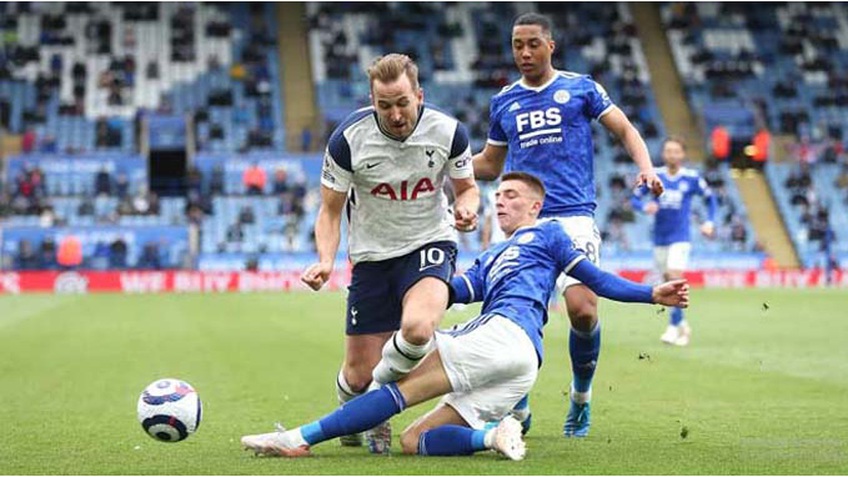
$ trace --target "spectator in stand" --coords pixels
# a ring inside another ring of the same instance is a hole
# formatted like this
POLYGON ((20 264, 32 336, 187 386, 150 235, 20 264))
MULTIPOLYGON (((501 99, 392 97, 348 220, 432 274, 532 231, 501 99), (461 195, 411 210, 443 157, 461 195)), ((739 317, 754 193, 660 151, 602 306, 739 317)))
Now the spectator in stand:
POLYGON ((46 236, 39 247, 38 268, 42 270, 54 270, 58 268, 57 255, 57 249, 55 241, 52 236, 46 236))
POLYGON ((115 195, 120 199, 124 199, 128 197, 129 193, 129 183, 127 175, 123 172, 119 172, 116 179, 115 184, 115 195))
POLYGON ((143 184, 138 190, 135 196, 133 196, 132 201, 133 214, 140 215, 146 215, 150 213, 151 206, 150 203, 150 198, 145 186, 144 188, 143 184))
POLYGON ((0 193, 0 219, 4 218, 12 214, 11 197, 5 190, 0 193))
POLYGON ((40 143, 39 147, 39 151, 43 153, 53 154, 58 152, 58 145, 56 140, 53 135, 48 133, 44 137, 40 143))
POLYGON ((286 169, 279 166, 274 172, 273 193, 276 195, 284 194, 290 191, 290 187, 287 181, 288 175, 286 169))
POLYGON ((234 243, 239 243, 243 242, 244 238, 244 232, 242 224, 239 222, 235 222, 228 228, 226 234, 226 238, 227 242, 234 243))
POLYGON ((14 268, 18 270, 35 270, 39 268, 39 261, 32 244, 29 240, 23 239, 18 242, 18 250, 14 262, 14 268))
POLYGON ((136 265, 136 268, 143 270, 159 270, 163 269, 160 254, 159 246, 155 241, 150 241, 145 244, 142 250, 141 256, 140 256, 136 265))
POLYGON ((30 169, 29 174, 29 181, 32 185, 34 197, 38 199, 45 197, 47 195, 45 174, 40 167, 37 165, 30 169))
POLYGON ((101 118, 96 121, 95 132, 95 147, 100 148, 104 148, 108 146, 109 138, 109 130, 108 125, 105 118, 101 118))
POLYGON ((35 132, 28 127, 22 136, 21 141, 21 149, 23 153, 30 153, 34 150, 36 139, 35 132))
POLYGON ((161 205, 159 197, 156 192, 150 191, 147 195, 149 206, 148 215, 159 215, 161 212, 161 205))
POLYGON ((42 207, 40 211, 39 225, 43 228, 48 228, 52 227, 56 224, 57 218, 55 212, 49 204, 42 207))
POLYGON ((247 195, 263 195, 267 179, 264 169, 260 168, 257 162, 254 162, 251 166, 247 168, 243 174, 242 181, 247 195))
POLYGON ((753 167, 760 171, 764 170, 765 165, 769 157, 771 140, 771 135, 767 128, 761 127, 753 137, 753 149, 751 157, 753 167))
POLYGON ((104 165, 98 172, 95 177, 95 181, 94 188, 96 195, 104 195, 108 196, 112 194, 112 181, 111 176, 104 165))
POLYGON ((94 270, 108 270, 111 253, 110 246, 105 242, 99 240, 95 246, 94 251, 88 262, 88 267, 94 270))
POLYGON ((744 250, 747 239, 747 231, 744 223, 739 215, 735 215, 731 221, 730 238, 735 249, 740 251, 744 250))
POLYGON ((74 235, 67 235, 60 240, 58 250, 56 254, 56 260, 59 266, 64 270, 73 270, 77 268, 82 264, 83 260, 82 245, 79 238, 74 235))
POLYGON ((77 216, 84 217, 93 216, 95 212, 95 208, 93 200, 90 195, 85 195, 82 199, 78 207, 77 212, 77 216))
POLYGON ((203 179, 201 171, 194 165, 190 165, 187 171, 186 178, 186 183, 187 193, 196 192, 200 195, 202 192, 202 185, 203 179))
POLYGON ((128 247, 126 242, 121 237, 117 237, 110 245, 110 254, 109 267, 113 269, 123 269, 127 268, 127 261, 128 247))
POLYGON ((157 60, 152 60, 148 62, 146 69, 146 76, 148 80, 155 80, 159 79, 160 74, 159 73, 159 68, 157 60))
POLYGON ((812 178, 810 172, 810 165, 804 162, 798 163, 798 168, 792 171, 784 184, 789 189, 806 189, 812 186, 812 178))
POLYGON ((727 161, 730 155, 731 147, 731 139, 728 130, 723 125, 719 125, 712 129, 711 138, 711 151, 714 158, 719 161, 727 161))
POLYGON ((241 207, 238 217, 238 223, 245 225, 250 225, 255 224, 256 218, 252 207, 248 206, 241 207))
POLYGON ((212 213, 212 204, 208 196, 202 195, 196 191, 189 191, 185 211, 186 216, 189 222, 196 225, 200 225, 205 215, 212 213))
POLYGON ((223 166, 220 164, 216 164, 212 170, 210 181, 210 195, 219 195, 224 193, 225 176, 223 166))

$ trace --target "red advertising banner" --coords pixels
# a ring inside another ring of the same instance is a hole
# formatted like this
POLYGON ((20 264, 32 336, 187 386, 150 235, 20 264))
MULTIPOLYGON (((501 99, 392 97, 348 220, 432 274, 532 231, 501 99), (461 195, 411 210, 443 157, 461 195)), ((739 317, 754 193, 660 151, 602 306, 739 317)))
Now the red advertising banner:
MULTIPOLYGON (((32 292, 63 293, 113 292, 122 293, 182 293, 191 292, 210 293, 309 290, 300 280, 300 272, 295 271, 273 272, 221 272, 169 271, 75 272, 68 272, 10 272, 0 273, 0 294, 14 294, 32 292)), ((336 272, 324 286, 324 290, 337 290, 349 284, 349 272, 336 272)))
MULTIPOLYGON (((688 279, 691 287, 722 288, 766 288, 770 287, 785 288, 801 288, 827 286, 828 282, 824 270, 818 269, 810 269, 808 270, 697 270, 684 272, 684 277, 688 279)), ((848 287, 848 274, 840 270, 836 270, 831 273, 829 286, 848 287)), ((643 270, 622 270, 618 272, 622 277, 639 282, 644 281, 650 272, 643 270)))
MULTIPOLYGON (((300 280, 300 271, 266 272, 134 271, 106 272, 70 271, 66 272, 0 272, 0 294, 16 294, 33 292, 50 293, 78 293, 101 292, 132 293, 212 293, 235 292, 290 291, 309 289, 300 280)), ((768 287, 791 288, 819 287, 823 286, 848 287, 848 273, 838 270, 833 272, 829 284, 822 269, 805 270, 779 270, 775 271, 755 270, 708 270, 689 271, 684 274, 693 287, 722 288, 763 288, 768 287)), ((333 275, 323 289, 331 291, 346 287, 350 280, 350 271, 339 271, 333 275)), ((619 272, 621 276, 642 283, 650 274, 644 270, 624 270, 619 272)))

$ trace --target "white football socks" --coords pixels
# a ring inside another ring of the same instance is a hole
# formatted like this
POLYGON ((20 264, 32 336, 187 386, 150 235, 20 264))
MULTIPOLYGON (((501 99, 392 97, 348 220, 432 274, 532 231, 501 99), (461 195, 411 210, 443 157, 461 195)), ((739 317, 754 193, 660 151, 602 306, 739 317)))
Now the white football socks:
POLYGON ((381 361, 377 365, 372 374, 374 382, 372 382, 372 389, 377 383, 377 386, 396 381, 410 372, 433 346, 433 339, 422 345, 417 345, 410 343, 403 337, 402 332, 398 331, 386 343, 383 348, 381 361))

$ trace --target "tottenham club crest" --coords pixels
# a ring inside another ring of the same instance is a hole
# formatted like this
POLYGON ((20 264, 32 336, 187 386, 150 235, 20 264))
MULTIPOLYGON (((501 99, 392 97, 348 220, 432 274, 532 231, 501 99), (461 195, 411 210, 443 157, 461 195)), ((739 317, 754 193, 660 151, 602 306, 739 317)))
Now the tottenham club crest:
POLYGON ((555 92, 553 97, 554 101, 560 104, 566 104, 570 99, 570 94, 568 91, 560 89, 555 92))

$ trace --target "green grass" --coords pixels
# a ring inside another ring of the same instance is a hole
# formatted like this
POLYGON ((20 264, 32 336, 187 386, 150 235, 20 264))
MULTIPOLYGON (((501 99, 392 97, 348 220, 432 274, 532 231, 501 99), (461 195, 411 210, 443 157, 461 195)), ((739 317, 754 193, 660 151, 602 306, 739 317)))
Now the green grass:
MULTIPOLYGON (((342 357, 343 297, 339 294, 21 296, 0 298, 0 474, 707 474, 848 474, 848 300, 844 291, 747 290, 696 290, 690 315, 694 330, 693 344, 684 350, 662 346, 658 340, 666 321, 654 306, 602 304, 603 348, 595 383, 592 434, 585 440, 565 440, 560 433, 566 406, 563 392, 569 380, 566 318, 553 315, 546 335, 547 360, 531 396, 535 425, 527 439, 528 455, 524 462, 509 462, 487 453, 468 458, 423 458, 401 456, 396 442, 392 457, 370 456, 365 449, 340 448, 335 441, 315 447, 315 458, 296 460, 261 459, 239 449, 240 435, 270 430, 274 421, 297 426, 335 408, 334 380, 342 357), (179 377, 196 386, 204 403, 205 418, 197 434, 179 444, 158 443, 145 435, 135 418, 135 403, 142 388, 159 377, 179 377)), ((429 403, 393 419, 395 434, 429 407, 429 403)), ((471 316, 474 310, 448 314, 448 324, 471 316)))

